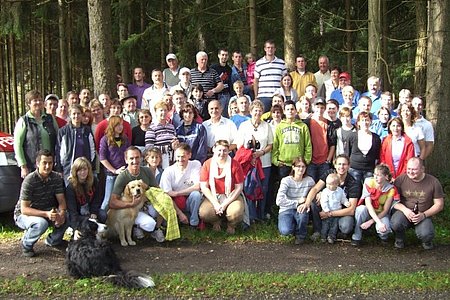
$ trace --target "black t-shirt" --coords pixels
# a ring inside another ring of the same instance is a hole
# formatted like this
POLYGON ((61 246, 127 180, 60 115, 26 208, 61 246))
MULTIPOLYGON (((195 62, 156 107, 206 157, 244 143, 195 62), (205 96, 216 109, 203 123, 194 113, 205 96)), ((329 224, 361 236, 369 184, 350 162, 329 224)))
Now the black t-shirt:
MULTIPOLYGON (((344 192, 348 199, 353 198, 360 199, 362 192, 362 188, 361 184, 354 179, 348 172, 344 182, 340 187, 344 190, 344 192)), ((336 173, 335 169, 330 169, 324 173, 319 180, 322 180, 325 184, 327 176, 332 173, 336 173)))
POLYGON ((224 66, 219 65, 221 64, 213 64, 215 65, 211 65, 211 68, 215 70, 218 74, 224 85, 224 90, 223 88, 222 93, 230 93, 232 89, 231 84, 231 75, 232 71, 231 67, 227 64, 224 66))

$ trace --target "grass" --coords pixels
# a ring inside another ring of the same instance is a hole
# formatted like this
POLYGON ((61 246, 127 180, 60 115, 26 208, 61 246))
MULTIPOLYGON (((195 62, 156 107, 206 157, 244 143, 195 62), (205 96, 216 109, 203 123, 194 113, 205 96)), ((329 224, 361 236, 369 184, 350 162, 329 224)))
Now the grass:
POLYGON ((24 278, 17 278, 13 280, 0 279, 0 296, 37 297, 43 298, 64 297, 77 295, 77 297, 138 297, 155 298, 163 296, 168 297, 184 298, 199 297, 203 298, 214 297, 236 298, 252 295, 276 295, 285 294, 294 295, 298 294, 323 295, 330 297, 349 293, 364 295, 381 292, 379 287, 383 287, 382 292, 386 294, 402 291, 408 292, 425 293, 429 291, 447 291, 450 287, 450 272, 389 273, 379 273, 375 274, 367 273, 342 274, 338 273, 302 273, 296 274, 274 273, 207 273, 193 274, 177 273, 155 276, 156 285, 155 289, 139 290, 129 290, 117 288, 108 283, 104 283, 100 278, 92 279, 75 280, 63 278, 53 278, 47 281, 31 280, 24 278))
MULTIPOLYGON (((396 273, 383 272, 379 273, 361 273, 315 272, 291 274, 283 273, 210 272, 200 273, 177 273, 155 275, 156 288, 147 290, 129 290, 117 288, 99 278, 78 280, 62 277, 49 278, 44 281, 21 277, 13 279, 0 279, 0 298, 20 297, 25 298, 63 298, 75 296, 81 298, 159 298, 163 297, 176 298, 238 298, 252 295, 257 298, 284 295, 307 295, 331 298, 340 295, 377 295, 381 293, 389 297, 390 293, 410 293, 445 292, 450 290, 450 269, 446 272, 430 272, 396 273)), ((275 219, 267 223, 257 223, 245 231, 238 229, 236 235, 230 237, 224 232, 217 233, 210 230, 200 231, 193 231, 183 227, 182 232, 183 238, 193 243, 292 243, 292 237, 281 237, 278 233, 275 219)), ((446 198, 444 211, 432 219, 436 232, 435 242, 439 244, 450 244, 450 206, 446 198)), ((0 216, 4 224, 0 224, 0 243, 21 239, 22 231, 13 224, 12 217, 0 216)), ((364 236, 366 244, 379 243, 376 236, 373 232, 364 236)), ((418 243, 413 230, 408 230, 406 239, 418 243)), ((450 179, 445 179, 444 190, 450 194, 450 179)))

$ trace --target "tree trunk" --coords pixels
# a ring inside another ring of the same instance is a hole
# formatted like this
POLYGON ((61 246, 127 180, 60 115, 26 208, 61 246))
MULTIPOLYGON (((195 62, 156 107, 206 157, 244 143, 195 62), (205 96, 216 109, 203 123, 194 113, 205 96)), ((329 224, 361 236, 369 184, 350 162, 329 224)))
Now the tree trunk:
POLYGON ((8 85, 6 81, 7 80, 6 61, 5 62, 6 57, 6 53, 5 49, 6 45, 6 41, 2 37, 0 40, 0 74, 5 74, 2 76, 0 76, 0 98, 4 100, 0 102, 1 112, 1 117, 0 115, 2 121, 0 125, 1 131, 6 132, 12 132, 10 126, 10 121, 7 104, 8 92, 8 85))
POLYGON ((429 30, 427 60, 427 84, 426 88, 427 108, 427 117, 433 125, 435 130, 435 138, 434 149, 431 156, 427 162, 427 166, 433 174, 448 173, 450 169, 450 153, 448 150, 450 147, 450 132, 446 126, 450 121, 450 90, 448 87, 448 78, 450 78, 450 67, 448 63, 450 60, 450 32, 447 25, 450 24, 450 3, 446 0, 430 0, 429 30))
POLYGON ((198 17, 198 23, 199 21, 198 28, 198 49, 204 51, 206 48, 206 42, 205 38, 203 25, 204 25, 202 17, 203 4, 203 0, 196 0, 197 9, 201 12, 198 17))
MULTIPOLYGON (((119 13, 119 37, 120 45, 128 39, 128 28, 129 10, 128 1, 120 0, 119 3, 120 10, 119 13)), ((129 73, 129 58, 124 54, 119 60, 121 70, 121 74, 122 82, 130 82, 129 73)))
POLYGON ((368 3, 368 76, 380 76, 381 72, 381 7, 380 0, 369 0, 368 3))
POLYGON ((426 88, 426 68, 427 46, 427 42, 426 38, 427 34, 427 2, 422 0, 415 0, 416 16, 416 35, 417 41, 415 61, 414 91, 415 95, 424 95, 426 88))
POLYGON ((296 57, 297 34, 296 9, 296 1, 287 0, 283 0, 284 39, 284 59, 289 70, 294 70, 294 64, 296 57))
POLYGON ((173 53, 174 51, 173 32, 173 25, 174 15, 173 17, 174 9, 174 0, 169 0, 169 6, 167 31, 168 37, 168 51, 169 53, 173 53))
POLYGON ((382 83, 381 81, 383 91, 392 91, 392 81, 389 75, 389 67, 388 63, 389 57, 388 45, 389 27, 389 23, 386 21, 391 19, 388 15, 388 4, 386 0, 382 0, 382 22, 381 20, 382 27, 382 57, 383 59, 381 63, 381 71, 382 69, 381 77, 382 83))
POLYGON ((161 1, 161 12, 160 17, 161 15, 160 30, 160 65, 162 69, 165 65, 165 61, 166 49, 165 44, 166 40, 165 29, 165 5, 164 1, 161 1))
POLYGON ((68 52, 66 31, 66 27, 65 22, 67 17, 65 5, 65 0, 58 0, 59 15, 58 20, 59 36, 60 63, 61 81, 62 88, 61 89, 61 97, 63 98, 69 90, 70 83, 69 80, 69 71, 68 52))
POLYGON ((40 37, 39 56, 40 64, 39 62, 40 70, 39 91, 45 96, 46 91, 45 82, 46 74, 47 72, 45 62, 46 61, 45 56, 45 42, 46 40, 45 27, 43 20, 41 20, 40 25, 40 31, 39 29, 40 37))
POLYGON ((19 115, 19 106, 24 105, 19 102, 18 98, 17 87, 17 82, 16 53, 16 48, 14 35, 10 34, 9 37, 9 48, 10 74, 10 78, 9 83, 11 86, 9 98, 9 108, 13 110, 13 117, 15 121, 19 115))
POLYGON ((345 48, 347 55, 346 54, 347 60, 347 67, 346 71, 351 74, 352 74, 353 62, 353 48, 352 35, 351 28, 352 30, 351 19, 351 0, 345 0, 346 20, 346 44, 345 48))
POLYGON ((110 0, 88 0, 89 31, 91 55, 92 74, 94 91, 94 97, 98 97, 98 95, 102 93, 115 91, 115 75, 114 60, 112 42, 111 6, 110 0))
POLYGON ((257 35, 256 18, 256 1, 254 0, 249 0, 249 16, 250 36, 250 52, 254 54, 255 55, 257 55, 257 40, 256 33, 257 35))

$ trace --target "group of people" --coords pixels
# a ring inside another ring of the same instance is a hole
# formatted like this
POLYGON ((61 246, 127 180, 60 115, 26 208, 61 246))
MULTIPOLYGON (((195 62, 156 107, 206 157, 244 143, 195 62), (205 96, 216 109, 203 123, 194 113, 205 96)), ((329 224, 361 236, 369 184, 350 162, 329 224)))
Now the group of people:
MULTIPOLYGON (((218 50, 218 63, 208 66, 208 55, 201 50, 196 56, 197 68, 181 67, 175 54, 169 53, 166 58, 168 69, 151 71, 152 85, 146 83, 143 69, 138 67, 133 70, 134 83, 117 83, 117 100, 105 93, 91 100, 88 88, 78 94, 70 91, 64 100, 52 93, 44 98, 36 89, 25 94, 29 110, 16 124, 14 145, 17 162, 24 180, 15 213, 16 224, 26 231, 21 243, 23 255, 34 256, 33 246, 50 224, 57 228, 45 241, 47 245, 54 246, 62 243, 62 234, 68 226, 76 229, 82 219, 88 217, 106 222, 108 208, 117 209, 138 205, 137 200, 129 203, 120 200, 126 184, 140 178, 150 187, 159 187, 171 197, 178 222, 202 230, 209 223, 216 232, 225 225, 228 234, 234 234, 240 223, 247 227, 255 222, 269 220, 274 214, 274 205, 278 206, 278 228, 281 235, 294 235, 296 245, 306 240, 308 220, 312 219, 312 239, 334 244, 339 233, 351 235, 352 245, 360 246, 363 232, 374 224, 382 242, 387 243, 388 233, 395 231, 395 247, 404 248, 404 229, 413 226, 425 249, 431 249, 434 232, 431 217, 443 209, 443 191, 438 181, 430 175, 425 174, 423 161, 432 151, 434 139, 433 126, 422 116, 423 101, 406 90, 399 91, 399 107, 393 108, 393 93, 382 92, 380 80, 374 75, 367 80, 368 91, 361 94, 351 86, 351 75, 337 67, 330 69, 328 57, 322 55, 318 61, 319 69, 316 73, 306 72, 306 58, 300 54, 296 59, 296 69, 289 73, 283 60, 275 56, 276 46, 270 39, 264 43, 265 56, 257 61, 249 54, 245 65, 240 50, 232 53, 233 66, 228 65, 228 50, 218 50)), ((159 242, 164 241, 163 227, 167 221, 153 205, 145 205, 136 218, 134 236, 141 239, 146 231, 159 242)))

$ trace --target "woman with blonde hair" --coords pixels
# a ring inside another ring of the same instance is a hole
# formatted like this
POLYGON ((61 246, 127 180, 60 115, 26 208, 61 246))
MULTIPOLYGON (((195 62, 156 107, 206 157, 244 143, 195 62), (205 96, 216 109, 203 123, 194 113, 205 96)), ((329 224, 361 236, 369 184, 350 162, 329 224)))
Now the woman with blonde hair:
POLYGON ((97 179, 93 175, 91 163, 84 157, 79 157, 73 163, 68 181, 69 182, 66 189, 66 199, 69 216, 69 223, 72 228, 76 229, 82 220, 86 218, 91 218, 95 219, 104 224, 106 220, 106 211, 100 209, 101 203, 101 199, 99 198, 98 183, 97 179))
POLYGON ((117 175, 126 169, 126 165, 124 155, 125 150, 131 145, 124 133, 123 121, 121 117, 117 116, 110 116, 105 135, 101 138, 99 152, 100 162, 104 167, 106 175, 105 195, 101 207, 102 209, 107 210, 112 191, 117 175))

